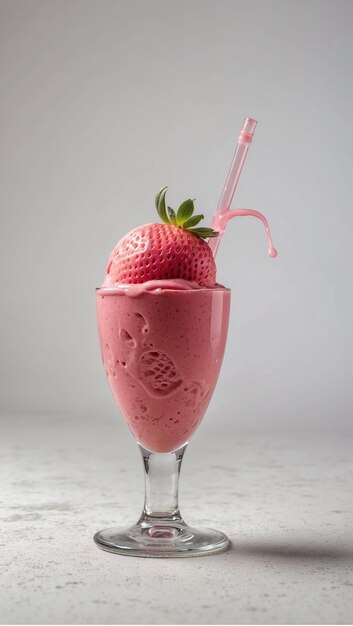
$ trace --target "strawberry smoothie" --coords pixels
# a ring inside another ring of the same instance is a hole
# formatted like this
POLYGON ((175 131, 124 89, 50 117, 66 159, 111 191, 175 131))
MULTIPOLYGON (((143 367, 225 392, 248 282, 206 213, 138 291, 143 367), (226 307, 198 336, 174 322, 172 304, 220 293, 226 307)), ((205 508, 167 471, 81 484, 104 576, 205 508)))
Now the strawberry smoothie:
POLYGON ((215 257, 222 236, 229 221, 237 216, 254 216, 263 222, 268 239, 269 256, 276 257, 266 217, 251 209, 230 209, 233 195, 256 124, 255 120, 246 118, 228 176, 211 227, 200 226, 203 215, 194 213, 194 200, 190 198, 181 203, 176 211, 166 203, 167 186, 160 189, 155 198, 155 205, 160 221, 137 226, 118 241, 110 255, 104 280, 96 295, 98 329, 104 367, 112 393, 142 453, 145 476, 145 498, 143 510, 137 523, 126 529, 110 528, 97 532, 94 539, 98 546, 107 551, 136 556, 194 556, 223 551, 230 543, 225 533, 211 529, 198 529, 188 526, 181 517, 178 502, 178 486, 181 464, 188 441, 202 420, 215 388, 223 359, 228 329, 231 295, 230 290, 217 283, 215 257))
POLYGON ((129 232, 117 243, 110 255, 103 286, 97 290, 97 316, 103 362, 111 389, 125 419, 137 441, 151 452, 170 452, 185 444, 197 428, 207 408, 217 381, 225 348, 228 327, 230 303, 230 291, 216 283, 216 266, 212 250, 223 233, 229 220, 239 215, 252 215, 262 220, 268 235, 270 256, 275 256, 267 222, 263 215, 253 210, 226 210, 216 214, 211 228, 199 227, 203 215, 194 215, 194 201, 190 199, 183 202, 176 212, 166 204, 165 197, 167 190, 164 186, 155 198, 156 208, 162 223, 151 223, 140 226, 129 232))
POLYGON ((126 285, 105 286, 97 290, 97 313, 99 333, 103 362, 112 392, 133 435, 144 447, 153 452, 170 452, 185 444, 195 431, 202 419, 213 393, 221 367, 227 336, 230 305, 230 291, 223 287, 201 288, 194 282, 170 279, 148 281, 139 285, 126 285))

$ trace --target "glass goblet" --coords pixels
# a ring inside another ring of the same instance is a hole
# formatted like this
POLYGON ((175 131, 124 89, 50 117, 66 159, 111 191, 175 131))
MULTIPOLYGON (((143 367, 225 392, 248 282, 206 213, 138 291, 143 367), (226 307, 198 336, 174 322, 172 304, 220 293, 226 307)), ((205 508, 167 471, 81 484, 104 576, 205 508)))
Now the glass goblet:
POLYGON ((96 294, 98 327, 103 363, 111 390, 123 416, 136 440, 142 455, 145 480, 145 501, 138 523, 126 528, 109 528, 96 533, 94 539, 98 546, 105 550, 122 554, 147 557, 181 557, 201 555, 224 551, 230 542, 224 533, 210 529, 197 529, 187 525, 179 512, 178 489, 181 464, 188 442, 200 423, 215 389, 223 358, 227 337, 231 294, 229 289, 218 286, 211 289, 162 289, 129 293, 129 288, 99 288, 96 294))

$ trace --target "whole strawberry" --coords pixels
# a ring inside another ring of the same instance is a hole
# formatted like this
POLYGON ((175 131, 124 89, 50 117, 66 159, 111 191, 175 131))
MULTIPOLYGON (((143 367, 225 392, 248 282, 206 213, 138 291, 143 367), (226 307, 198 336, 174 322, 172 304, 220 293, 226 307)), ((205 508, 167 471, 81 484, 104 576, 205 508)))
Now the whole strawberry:
POLYGON ((219 235, 213 229, 196 227, 204 216, 200 215, 194 215, 194 201, 190 199, 184 201, 176 212, 165 203, 165 197, 168 187, 164 187, 158 193, 155 200, 156 207, 163 224, 148 224, 134 229, 119 241, 110 256, 107 273, 115 283, 136 284, 152 280, 175 279, 183 279, 197 282, 200 286, 213 287, 216 279, 216 268, 211 249, 205 239, 219 235))

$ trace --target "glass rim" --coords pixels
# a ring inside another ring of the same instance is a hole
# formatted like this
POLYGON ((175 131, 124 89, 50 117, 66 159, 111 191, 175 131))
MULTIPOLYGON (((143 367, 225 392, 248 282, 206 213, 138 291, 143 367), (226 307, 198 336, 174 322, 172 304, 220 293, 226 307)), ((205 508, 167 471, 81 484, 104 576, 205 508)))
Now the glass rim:
MULTIPOLYGON (((209 287, 203 287, 184 289, 175 289, 169 288, 157 287, 153 290, 147 290, 141 293, 154 295, 156 292, 160 292, 185 293, 213 292, 231 292, 231 289, 221 285, 216 285, 218 286, 207 288, 209 287)), ((95 287, 95 292, 102 291, 113 294, 117 293, 121 295, 126 295, 126 291, 113 286, 108 286, 104 287, 103 286, 99 287, 95 287)), ((126 284, 126 288, 130 286, 129 284, 126 284)))

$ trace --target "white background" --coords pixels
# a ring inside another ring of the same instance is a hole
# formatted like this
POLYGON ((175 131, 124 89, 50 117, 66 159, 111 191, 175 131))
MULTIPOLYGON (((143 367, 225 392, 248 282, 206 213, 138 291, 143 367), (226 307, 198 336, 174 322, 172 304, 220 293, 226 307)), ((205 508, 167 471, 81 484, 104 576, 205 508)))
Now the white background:
POLYGON ((219 384, 202 429, 251 427, 342 426, 350 424, 352 400, 352 138, 352 2, 266 0, 171 1, 7 0, 1 2, 1 240, 1 410, 8 413, 44 413, 117 414, 100 362, 96 335, 94 289, 102 280, 109 251, 127 230, 154 219, 154 195, 161 186, 169 184, 172 207, 191 195, 210 223, 229 166, 238 133, 245 114, 260 120, 238 189, 234 206, 256 208, 267 215, 279 255, 276 260, 269 259, 262 224, 247 217, 231 223, 218 256, 218 280, 233 289, 233 302, 228 346, 219 384))

